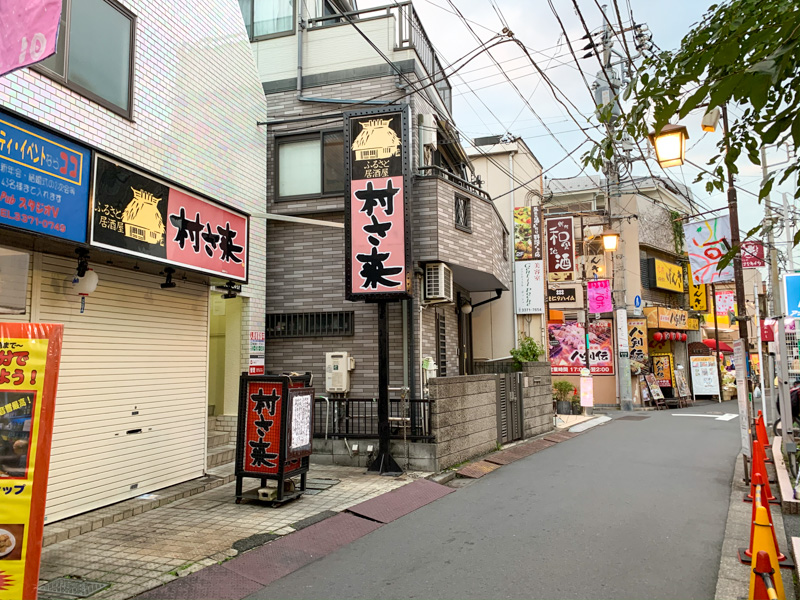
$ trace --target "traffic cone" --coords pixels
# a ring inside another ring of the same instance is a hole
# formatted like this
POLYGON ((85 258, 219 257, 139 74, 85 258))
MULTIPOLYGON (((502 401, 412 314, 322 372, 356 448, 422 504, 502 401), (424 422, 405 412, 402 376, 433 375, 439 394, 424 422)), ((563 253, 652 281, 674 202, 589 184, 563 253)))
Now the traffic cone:
MULTIPOLYGON (((777 551, 773 542, 773 535, 766 529, 772 529, 766 514, 766 509, 757 499, 756 515, 753 540, 753 549, 757 558, 763 552, 767 554, 769 559, 769 568, 778 574, 774 578, 775 590, 777 598, 781 600, 785 600, 785 596, 782 579, 780 575, 779 564, 777 558, 777 551)), ((750 600, 755 598, 756 580, 762 578, 752 570, 750 579, 749 596, 750 600)), ((755 568, 762 572, 760 567, 757 564, 755 568)))
MULTIPOLYGON (((770 448, 770 444, 767 431, 765 425, 764 418, 760 410, 755 423, 756 434, 758 442, 764 448, 766 457, 766 453, 770 448)), ((771 459, 765 458, 765 461, 771 462, 771 459)))
POLYGON ((752 502, 755 496, 755 488, 754 477, 756 473, 761 473, 762 479, 766 494, 766 502, 778 503, 777 498, 772 495, 768 480, 768 475, 764 459, 764 451, 762 445, 755 441, 751 445, 752 452, 751 469, 751 481, 750 492, 743 500, 747 502, 752 502))
MULTIPOLYGON (((785 600, 777 595, 775 580, 775 571, 771 565, 768 553, 762 550, 758 552, 754 567, 751 576, 751 588, 754 592, 749 596, 749 600, 785 600), (771 585, 767 585, 767 577, 771 585)), ((778 579, 781 575, 778 571, 778 579)))
MULTIPOLYGON (((761 497, 759 502, 753 502, 753 506, 751 523, 750 546, 745 550, 744 554, 748 557, 753 557, 753 547, 755 528, 756 513, 758 505, 765 508, 769 523, 772 530, 773 541, 776 551, 777 558, 779 562, 787 561, 787 557, 780 552, 778 543, 771 515, 771 511, 765 497, 766 493, 766 489, 763 485, 763 478, 760 473, 756 473, 753 477, 753 481, 757 490, 760 490, 761 497)), ((746 563, 751 561, 742 561, 746 563)))

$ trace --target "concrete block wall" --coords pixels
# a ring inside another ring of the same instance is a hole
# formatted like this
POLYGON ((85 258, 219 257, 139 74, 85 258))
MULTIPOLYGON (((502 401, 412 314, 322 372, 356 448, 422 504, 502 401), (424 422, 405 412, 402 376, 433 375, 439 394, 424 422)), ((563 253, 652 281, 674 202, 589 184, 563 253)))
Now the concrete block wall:
POLYGON ((554 429, 553 414, 552 385, 549 361, 523 363, 523 435, 525 439, 550 432, 554 429))
MULTIPOLYGON (((367 468, 378 448, 378 439, 350 439, 346 444, 344 440, 314 438, 313 443, 313 453, 310 461, 315 464, 350 466, 367 468), (367 450, 370 445, 374 449, 371 454, 367 450), (355 452, 351 449, 354 445, 359 449, 355 452), (348 451, 347 443, 350 445, 350 451, 348 451)), ((390 440, 390 453, 400 467, 406 470, 429 472, 437 472, 436 445, 430 443, 410 442, 406 444, 401 440, 390 440)))
POLYGON ((433 402, 431 411, 432 417, 432 430, 435 436, 439 471, 479 455, 486 454, 497 447, 497 400, 495 375, 473 375, 431 379, 430 385, 430 395, 433 402))

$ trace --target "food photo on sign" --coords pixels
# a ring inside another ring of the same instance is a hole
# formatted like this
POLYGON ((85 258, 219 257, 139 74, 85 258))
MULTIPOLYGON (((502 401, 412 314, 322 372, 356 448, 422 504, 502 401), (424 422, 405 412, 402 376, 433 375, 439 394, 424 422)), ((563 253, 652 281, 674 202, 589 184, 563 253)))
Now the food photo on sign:
MULTIPOLYGON (((581 370, 586 365, 584 324, 576 322, 549 323, 548 330, 551 364, 551 373, 556 374, 580 374, 581 370)), ((613 340, 612 325, 610 320, 599 320, 589 324, 589 335, 590 351, 589 356, 591 373, 595 375, 610 375, 614 374, 613 357, 613 340)))

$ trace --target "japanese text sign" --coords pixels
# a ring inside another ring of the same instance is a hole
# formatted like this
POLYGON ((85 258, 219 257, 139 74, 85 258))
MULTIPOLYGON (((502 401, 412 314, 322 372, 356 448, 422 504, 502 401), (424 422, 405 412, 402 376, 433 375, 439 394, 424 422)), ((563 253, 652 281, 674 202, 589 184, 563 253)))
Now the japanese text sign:
POLYGON ((688 291, 690 306, 691 310, 704 312, 708 310, 707 303, 707 291, 706 284, 695 284, 691 272, 691 266, 689 266, 688 291))
POLYGON ((756 241, 746 241, 741 243, 741 259, 743 268, 757 268, 765 266, 765 251, 763 243, 756 241))
POLYGON ((54 411, 63 329, 63 325, 0 323, 0 536, 6 543, 0 549, 0 597, 9 600, 36 598, 38 584, 54 411))
POLYGON ((684 330, 688 329, 688 312, 683 310, 664 307, 646 307, 643 311, 646 318, 648 327, 654 329, 671 329, 684 330))
POLYGON ((0 111, 0 225, 6 225, 37 233, 81 243, 86 242, 91 156, 90 150, 0 111))
POLYGON ((408 159, 407 136, 408 108, 390 107, 345 113, 345 145, 346 151, 345 196, 345 263, 346 299, 351 300, 407 299, 410 293, 411 277, 409 262, 407 195, 407 163, 408 159))
POLYGON ((312 451, 314 390, 310 388, 296 388, 289 390, 287 409, 287 426, 287 456, 293 459, 311 455, 312 451))
POLYGON ((683 273, 682 268, 678 265, 667 262, 659 259, 651 258, 649 261, 649 268, 651 272, 651 279, 655 284, 659 288, 671 291, 680 292, 684 292, 683 273))
POLYGON ((514 266, 516 305, 516 314, 544 314, 545 302, 545 291, 543 261, 538 260, 518 261, 514 266))
POLYGON ((548 302, 553 303, 574 303, 577 299, 577 292, 576 288, 573 287, 569 288, 548 288, 548 302))
POLYGON ((611 294, 610 280, 589 280, 587 283, 587 291, 589 307, 589 312, 596 313, 613 312, 613 306, 611 294))
POLYGON ((93 195, 91 241, 92 245, 245 283, 248 276, 248 217, 165 183, 152 177, 103 157, 97 157, 93 195))
POLYGON ((514 208, 514 250, 515 260, 519 261, 534 260, 543 260, 541 225, 542 221, 541 212, 541 207, 537 206, 531 207, 518 207, 514 208))
POLYGON ((0 76, 20 68, 34 64, 45 59, 56 52, 57 39, 62 9, 62 0, 4 0, 2 8, 2 20, 0 20, 0 76))
POLYGON ((547 257, 548 263, 548 281, 574 281, 575 277, 574 235, 573 226, 573 217, 562 217, 558 218, 551 218, 546 220, 547 257))
POLYGON ((689 356, 693 389, 696 395, 719 395, 719 384, 717 374, 717 359, 713 356, 689 356))
POLYGON ((238 442, 244 455, 241 471, 248 473, 256 473, 274 476, 280 472, 282 418, 284 418, 283 395, 284 387, 281 381, 270 382, 254 381, 246 381, 246 407, 244 439, 238 442))
POLYGON ((672 356, 669 354, 651 354, 653 373, 657 382, 660 387, 673 387, 674 381, 672 363, 672 356))
POLYGON ((630 356, 630 360, 645 363, 648 358, 647 329, 646 319, 640 318, 628 318, 628 339, 630 356))
MULTIPOLYGON (((552 374, 579 374, 586 365, 585 347, 586 348, 584 323, 567 322, 565 323, 548 323, 548 331, 552 374)), ((589 324, 589 342, 590 346, 589 361, 591 373, 595 375, 614 375, 614 370, 612 325, 610 320, 598 320, 589 324)))
POLYGON ((684 231, 694 283, 699 284, 703 283, 707 284, 733 280, 734 276, 733 261, 729 262, 722 270, 718 270, 720 261, 730 249, 731 229, 728 215, 684 225, 684 231))

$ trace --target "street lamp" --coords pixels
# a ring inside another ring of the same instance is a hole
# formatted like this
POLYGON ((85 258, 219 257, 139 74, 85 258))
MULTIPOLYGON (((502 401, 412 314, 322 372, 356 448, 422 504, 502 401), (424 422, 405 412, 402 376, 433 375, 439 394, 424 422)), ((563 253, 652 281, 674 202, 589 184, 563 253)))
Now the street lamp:
POLYGON ((606 251, 613 252, 617 250, 619 239, 619 234, 611 229, 605 229, 601 235, 603 239, 604 250, 606 251))
POLYGON ((655 149, 657 162, 664 168, 676 166, 680 166, 684 163, 685 157, 686 141, 689 137, 686 126, 681 125, 666 124, 660 132, 649 134, 649 139, 655 149))

